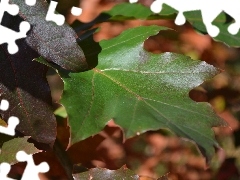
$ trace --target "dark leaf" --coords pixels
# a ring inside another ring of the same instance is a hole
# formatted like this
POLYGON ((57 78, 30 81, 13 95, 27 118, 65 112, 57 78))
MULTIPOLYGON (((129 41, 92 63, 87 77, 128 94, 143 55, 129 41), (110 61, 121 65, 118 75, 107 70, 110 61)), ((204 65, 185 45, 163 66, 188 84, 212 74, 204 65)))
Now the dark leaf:
POLYGON ((45 1, 41 0, 37 1, 37 3, 33 6, 29 6, 25 4, 25 1, 14 0, 10 0, 10 2, 18 5, 20 9, 19 15, 27 21, 33 26, 32 30, 26 39, 29 46, 39 53, 43 57, 47 60, 55 63, 68 70, 75 71, 80 71, 87 70, 88 66, 85 60, 85 57, 83 52, 76 42, 77 35, 75 34, 74 30, 65 23, 64 25, 60 26, 57 25, 53 22, 49 22, 45 20, 45 16, 47 15, 48 5, 45 1))
POLYGON ((81 22, 77 20, 75 21, 74 22, 71 26, 76 32, 77 33, 81 31, 89 30, 92 27, 96 24, 106 21, 111 17, 109 14, 101 13, 100 15, 90 22, 86 23, 81 22))
POLYGON ((95 42, 93 38, 93 33, 97 30, 93 29, 88 31, 81 36, 83 36, 81 40, 80 38, 78 43, 82 48, 85 54, 87 63, 88 63, 89 69, 91 69, 97 66, 98 62, 98 56, 102 49, 99 43, 95 42))
MULTIPOLYGON (((19 118, 20 122, 16 129, 25 135, 30 136, 35 140, 42 143, 51 144, 55 141, 56 133, 56 126, 55 117, 52 111, 52 103, 50 89, 46 77, 47 67, 37 62, 31 61, 35 58, 39 57, 39 54, 28 46, 24 39, 16 41, 19 48, 18 53, 11 55, 8 53, 6 45, 0 45, 0 85, 1 99, 5 99, 9 101, 11 107, 5 112, 1 111, 1 116, 6 122, 10 116, 15 116, 19 118)), ((18 16, 4 16, 5 20, 5 25, 12 29, 17 29, 22 19, 18 16)))

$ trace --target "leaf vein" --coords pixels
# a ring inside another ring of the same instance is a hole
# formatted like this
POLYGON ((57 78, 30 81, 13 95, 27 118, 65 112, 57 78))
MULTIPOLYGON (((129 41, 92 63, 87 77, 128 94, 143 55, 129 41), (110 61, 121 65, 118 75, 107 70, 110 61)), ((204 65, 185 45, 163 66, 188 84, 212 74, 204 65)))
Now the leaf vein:
POLYGON ((160 72, 155 72, 141 71, 131 70, 116 68, 108 68, 110 69, 106 69, 100 70, 104 72, 105 71, 117 71, 130 72, 144 74, 171 74, 169 73, 176 74, 195 74, 206 73, 205 71, 193 72, 173 72, 175 71, 170 72, 158 71, 160 72))
POLYGON ((83 126, 84 122, 86 122, 87 117, 89 116, 92 108, 95 96, 95 88, 94 81, 95 73, 93 73, 92 80, 91 79, 92 87, 92 94, 91 98, 92 96, 88 110, 84 118, 83 119, 83 120, 80 126, 79 130, 76 135, 80 135, 78 134, 82 131, 80 130, 83 126))

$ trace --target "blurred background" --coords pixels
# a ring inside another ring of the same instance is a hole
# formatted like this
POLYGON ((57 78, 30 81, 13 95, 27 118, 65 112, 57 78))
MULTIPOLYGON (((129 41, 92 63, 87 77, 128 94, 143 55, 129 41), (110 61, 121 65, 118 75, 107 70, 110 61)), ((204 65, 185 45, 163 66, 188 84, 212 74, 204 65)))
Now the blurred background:
MULTIPOLYGON (((219 68, 222 69, 222 73, 189 92, 189 96, 195 101, 200 102, 209 102, 213 107, 219 116, 223 118, 229 125, 229 127, 219 127, 213 128, 221 148, 216 149, 216 153, 212 161, 208 165, 193 143, 180 139, 170 132, 166 130, 161 130, 152 132, 148 132, 130 139, 126 140, 120 128, 111 120, 102 132, 95 136, 78 143, 69 148, 67 152, 71 162, 75 164, 74 171, 79 172, 83 171, 83 167, 89 168, 100 167, 111 169, 117 169, 125 165, 136 173, 142 176, 142 179, 156 179, 167 174, 170 180, 209 180, 213 179, 222 180, 234 180, 240 179, 240 130, 239 126, 240 114, 240 48, 231 48, 220 42, 215 42, 207 35, 200 34, 193 29, 191 25, 187 23, 183 26, 176 26, 173 20, 130 20, 122 22, 106 22, 95 25, 101 29, 94 36, 94 40, 98 42, 104 39, 109 39, 115 37, 128 28, 144 25, 150 25, 155 24, 169 27, 174 30, 161 31, 158 35, 153 36, 146 40, 144 46, 146 50, 154 53, 173 52, 184 54, 194 59, 202 60, 219 68)), ((120 0, 60 0, 57 9, 59 13, 64 14, 69 24, 72 24, 76 20, 87 23, 96 18, 101 12, 109 10, 118 3, 129 1, 120 0), (83 12, 79 17, 75 17, 70 14, 70 10, 72 6, 82 7, 83 12)), ((54 155, 48 152, 34 155, 36 162, 46 161, 50 164, 51 170, 45 175, 41 175, 41 179, 57 179, 55 180, 67 179, 63 169, 54 155)), ((56 109, 60 106, 57 104, 62 94, 63 84, 59 76, 49 69, 48 78, 52 91, 52 96, 56 109)), ((69 129, 66 118, 58 117, 58 138, 63 147, 67 149, 69 137, 69 129)), ((14 165, 15 171, 21 174, 24 164, 19 163, 14 165)), ((138 1, 146 6, 150 6, 153 0, 142 0, 138 1)))

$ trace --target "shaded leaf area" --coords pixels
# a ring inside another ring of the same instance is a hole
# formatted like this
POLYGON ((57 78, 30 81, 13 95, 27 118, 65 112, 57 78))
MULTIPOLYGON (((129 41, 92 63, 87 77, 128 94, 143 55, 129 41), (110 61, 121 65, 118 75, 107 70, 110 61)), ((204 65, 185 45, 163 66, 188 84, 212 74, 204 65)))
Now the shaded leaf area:
MULTIPOLYGON (((87 65, 88 63, 88 68, 91 69, 97 66, 98 62, 98 56, 102 49, 98 42, 95 42, 93 38, 93 35, 96 30, 97 29, 91 29, 93 30, 88 30, 82 34, 78 40, 78 45, 81 46, 84 51, 86 59, 87 65)), ((64 77, 69 77, 69 75, 68 75, 71 71, 66 70, 52 63, 47 62, 45 58, 41 56, 41 57, 34 59, 36 61, 54 69, 56 72, 61 71, 61 76, 64 77)))
POLYGON ((33 26, 32 30, 26 39, 29 46, 32 48, 49 61, 53 62, 64 68, 68 70, 76 71, 80 71, 87 70, 88 66, 85 60, 84 52, 81 49, 76 42, 77 35, 75 34, 74 30, 65 23, 64 25, 60 26, 56 25, 55 22, 49 22, 45 20, 48 8, 48 3, 42 0, 36 2, 35 6, 30 6, 26 5, 24 1, 10 0, 10 2, 18 5, 20 9, 19 15, 33 26))
MULTIPOLYGON (((52 111, 51 93, 46 77, 47 67, 37 62, 31 61, 35 58, 39 57, 39 54, 28 46, 24 39, 16 41, 19 48, 18 53, 11 55, 8 53, 6 44, 0 46, 0 83, 1 99, 7 99, 10 104, 9 110, 0 112, 2 117, 6 122, 10 116, 15 116, 19 118, 20 124, 16 128, 16 130, 27 136, 31 136, 35 140, 42 143, 53 144, 56 136, 56 126, 55 117, 52 111)), ((6 14, 3 19, 5 25, 11 29, 19 30, 19 23, 23 20, 18 16, 10 16, 6 14)))
MULTIPOLYGON (((77 33, 83 31, 81 32, 88 30, 94 26, 95 25, 99 23, 101 23, 107 21, 111 16, 109 14, 101 13, 100 15, 90 22, 86 23, 76 20, 72 23, 74 24, 71 24, 71 26, 77 33)), ((79 40, 81 38, 80 36, 79 40)))
POLYGON ((78 41, 78 44, 83 50, 85 54, 86 60, 88 64, 89 69, 91 69, 97 66, 98 62, 98 56, 102 49, 98 42, 95 42, 93 38, 93 35, 96 30, 97 29, 92 29, 94 30, 90 30, 86 31, 82 36, 79 36, 83 38, 78 41))
POLYGON ((78 174, 76 174, 73 176, 77 179, 75 180, 104 180, 113 180, 111 179, 118 180, 126 179, 131 180, 139 180, 139 176, 137 175, 126 167, 127 166, 123 166, 123 167, 117 170, 111 170, 100 168, 95 168, 91 169, 87 172, 82 173, 78 174))
POLYGON ((1 149, 0 158, 0 163, 5 162, 9 163, 10 164, 14 164, 18 162, 16 159, 16 153, 19 151, 24 151, 28 154, 34 154, 40 152, 37 148, 35 148, 34 144, 28 142, 28 138, 30 137, 24 137, 22 138, 15 138, 11 140, 4 143, 1 149))
POLYGON ((180 136, 195 141, 204 155, 210 159, 214 153, 214 146, 217 146, 211 127, 215 126, 226 125, 213 111, 208 103, 198 103, 194 102, 189 98, 188 94, 191 89, 199 85, 204 81, 221 72, 212 66, 200 61, 192 60, 187 56, 171 53, 166 53, 158 55, 147 52, 143 48, 143 42, 150 36, 156 34, 161 30, 165 30, 166 28, 155 26, 150 26, 146 27, 142 26, 137 28, 130 29, 124 32, 119 36, 110 40, 100 42, 102 50, 99 56, 99 63, 97 67, 90 71, 82 73, 68 73, 69 77, 63 77, 65 85, 61 102, 66 108, 69 118, 69 122, 71 129, 71 143, 75 143, 99 132, 111 118, 125 130, 126 138, 151 130, 155 130, 166 127, 180 136))
MULTIPOLYGON (((131 19, 175 19, 178 12, 178 11, 169 6, 165 4, 163 4, 163 6, 162 10, 159 14, 155 14, 149 9, 151 8, 136 3, 132 4, 128 3, 123 3, 113 7, 110 11, 104 12, 112 16, 110 20, 115 20, 115 21, 131 19)), ((235 35, 230 34, 227 29, 232 22, 227 22, 227 20, 226 16, 223 12, 218 15, 217 13, 213 23, 213 24, 217 26, 219 28, 220 32, 218 36, 214 38, 213 39, 217 41, 220 41, 230 46, 236 47, 240 47, 240 31, 235 35)), ((201 11, 188 11, 190 12, 185 12, 184 15, 186 18, 192 25, 196 29, 204 34, 207 34, 207 30, 204 24, 203 23, 201 11)))

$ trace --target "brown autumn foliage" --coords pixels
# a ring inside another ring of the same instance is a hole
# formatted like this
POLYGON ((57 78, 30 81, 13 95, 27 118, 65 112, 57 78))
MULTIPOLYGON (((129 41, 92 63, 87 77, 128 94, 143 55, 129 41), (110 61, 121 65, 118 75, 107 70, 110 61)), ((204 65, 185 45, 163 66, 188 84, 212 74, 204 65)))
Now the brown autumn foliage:
MULTIPOLYGON (((177 137, 167 130, 161 130, 153 132, 148 132, 125 141, 121 128, 117 126, 112 121, 107 125, 104 130, 97 135, 89 138, 70 147, 67 152, 71 162, 76 164, 74 170, 77 172, 84 171, 84 168, 102 167, 110 169, 117 169, 121 167, 125 164, 131 169, 141 176, 156 178, 168 174, 169 180, 206 180, 211 179, 228 180, 232 178, 240 178, 239 170, 240 166, 240 128, 239 124, 240 116, 240 65, 239 61, 240 55, 240 50, 236 48, 229 48, 222 43, 213 41, 211 37, 197 33, 189 24, 182 26, 176 26, 173 21, 161 20, 148 21, 133 20, 124 22, 109 22, 100 24, 101 31, 93 36, 97 42, 103 39, 109 39, 118 35, 124 30, 133 27, 144 25, 156 24, 170 27, 177 31, 164 31, 146 40, 145 45, 145 49, 154 53, 171 52, 181 53, 190 56, 194 59, 201 59, 225 71, 213 79, 192 90, 189 94, 192 99, 198 102, 206 101, 212 104, 217 113, 229 124, 229 127, 223 128, 214 128, 217 138, 222 148, 216 150, 216 155, 210 164, 206 165, 205 159, 200 154, 194 145, 177 137)), ((102 11, 110 9, 113 5, 124 1, 120 0, 87 0, 75 1, 59 0, 59 5, 58 10, 67 17, 69 24, 77 19, 83 22, 89 22, 99 15, 102 11), (68 10, 74 5, 80 5, 83 10, 83 14, 77 18, 70 15, 68 10)), ((36 162, 46 161, 50 164, 51 170, 45 175, 40 176, 43 179, 66 179, 66 174, 53 153, 47 152, 34 155, 36 162)), ((67 119, 58 119, 57 137, 65 150, 68 146, 69 134, 69 128, 67 125, 67 119)), ((58 76, 54 75, 50 72, 48 78, 52 91, 52 96, 55 103, 59 100, 63 86, 58 76)), ((14 166, 15 173, 21 174, 25 164, 18 164, 14 166)), ((141 1, 145 5, 151 4, 152 0, 141 1)))

